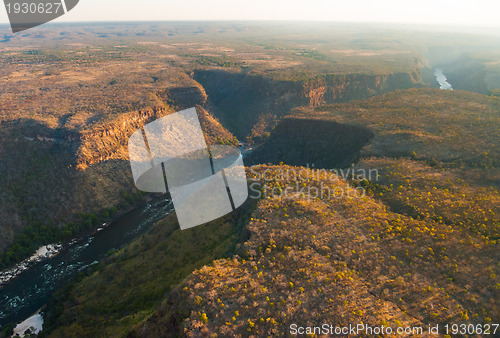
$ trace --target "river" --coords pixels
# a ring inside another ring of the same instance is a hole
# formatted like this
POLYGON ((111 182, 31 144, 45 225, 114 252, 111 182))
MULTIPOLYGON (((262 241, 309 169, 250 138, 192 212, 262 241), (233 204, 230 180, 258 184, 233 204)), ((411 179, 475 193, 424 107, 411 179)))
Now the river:
POLYGON ((453 90, 452 86, 447 80, 447 78, 443 72, 443 70, 441 69, 434 69, 434 75, 436 78, 436 79, 440 86, 440 89, 449 90, 453 90))
POLYGON ((35 264, 0 288, 0 327, 8 323, 19 322, 31 316, 47 302, 53 292, 75 277, 81 271, 102 259, 110 250, 119 248, 130 242, 139 235, 145 232, 155 223, 167 216, 173 209, 171 201, 162 197, 150 202, 121 216, 107 226, 93 234, 80 239, 75 244, 64 249, 58 254, 35 264))

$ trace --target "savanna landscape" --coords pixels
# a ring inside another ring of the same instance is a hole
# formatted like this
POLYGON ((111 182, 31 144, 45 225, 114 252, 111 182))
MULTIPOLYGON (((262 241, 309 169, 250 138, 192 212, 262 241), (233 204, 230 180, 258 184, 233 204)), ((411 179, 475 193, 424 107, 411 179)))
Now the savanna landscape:
MULTIPOLYGON (((322 336, 317 332, 292 333, 291 326, 320 327, 325 323, 340 327, 361 324, 373 327, 411 328, 397 336, 426 336, 429 327, 439 325, 437 336, 476 336, 500 334, 500 67, 500 36, 475 32, 436 32, 416 27, 341 23, 221 23, 200 22, 53 24, 17 35, 0 25, 0 271, 11 271, 45 245, 61 242, 63 255, 80 243, 118 225, 132 212, 150 208, 154 201, 169 201, 169 196, 136 190, 130 167, 127 143, 131 134, 151 121, 195 106, 207 144, 240 146, 247 173, 249 199, 233 213, 191 229, 181 231, 174 211, 167 213, 125 243, 112 244, 100 258, 75 270, 60 284, 47 291, 40 306, 29 306, 29 300, 2 294, 26 273, 0 284, 0 337, 12 336, 14 326, 39 309, 43 315, 43 330, 37 335, 51 337, 202 337, 322 336), (455 90, 442 90, 433 73, 440 68, 455 90), (473 332, 444 331, 453 324, 473 326, 473 332)), ((371 336, 363 331, 349 336, 371 336)))

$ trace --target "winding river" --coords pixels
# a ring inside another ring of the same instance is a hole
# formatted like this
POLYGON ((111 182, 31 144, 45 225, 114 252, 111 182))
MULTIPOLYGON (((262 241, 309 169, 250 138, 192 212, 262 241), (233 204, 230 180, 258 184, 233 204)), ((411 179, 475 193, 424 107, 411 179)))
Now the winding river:
POLYGON ((165 217, 173 210, 171 201, 162 197, 150 202, 121 216, 106 227, 89 236, 82 238, 55 256, 36 263, 0 288, 0 327, 8 323, 21 321, 29 317, 39 309, 46 304, 53 292, 62 286, 87 267, 96 263, 106 255, 110 250, 119 248, 130 242, 139 235, 147 231, 152 225, 165 217))

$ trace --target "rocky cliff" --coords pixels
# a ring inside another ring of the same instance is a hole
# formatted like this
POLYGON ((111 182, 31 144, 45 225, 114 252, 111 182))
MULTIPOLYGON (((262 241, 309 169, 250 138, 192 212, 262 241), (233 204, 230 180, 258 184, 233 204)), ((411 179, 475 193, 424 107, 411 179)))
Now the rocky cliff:
POLYGON ((297 81, 279 81, 242 72, 238 73, 215 70, 194 72, 193 76, 205 89, 208 96, 208 105, 221 122, 240 139, 248 138, 250 142, 259 142, 266 138, 272 127, 294 107, 307 105, 312 107, 330 103, 362 99, 397 89, 423 86, 419 73, 397 73, 386 75, 348 74, 333 74, 297 81))

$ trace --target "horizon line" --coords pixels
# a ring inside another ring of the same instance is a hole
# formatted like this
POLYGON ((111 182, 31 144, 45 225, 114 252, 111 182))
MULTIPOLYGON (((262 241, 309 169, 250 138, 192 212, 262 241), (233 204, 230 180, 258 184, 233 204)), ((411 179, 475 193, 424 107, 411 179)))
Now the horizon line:
MULTIPOLYGON (((462 24, 450 23, 411 22, 393 22, 371 21, 364 21, 314 20, 288 19, 247 19, 243 20, 239 19, 179 19, 157 20, 128 19, 126 20, 86 20, 64 21, 49 22, 42 25, 40 27, 48 25, 69 24, 97 23, 173 23, 192 22, 215 23, 284 23, 298 23, 321 24, 327 23, 334 24, 351 24, 374 25, 392 25, 411 26, 434 27, 479 28, 477 29, 493 28, 500 29, 500 24, 496 25, 490 24, 478 25, 467 23, 462 24)), ((4 25, 9 26, 11 25, 8 21, 0 22, 0 26, 4 25)))

